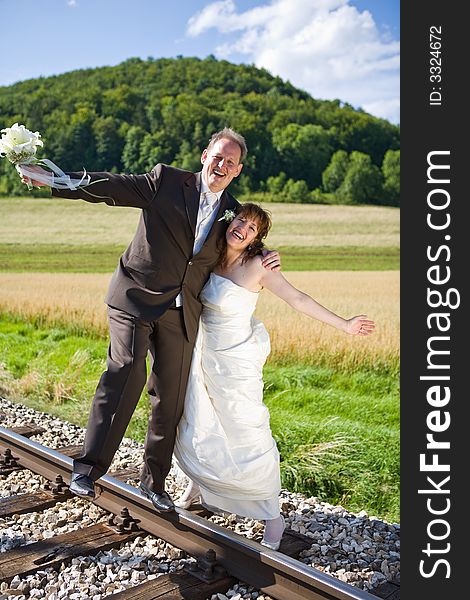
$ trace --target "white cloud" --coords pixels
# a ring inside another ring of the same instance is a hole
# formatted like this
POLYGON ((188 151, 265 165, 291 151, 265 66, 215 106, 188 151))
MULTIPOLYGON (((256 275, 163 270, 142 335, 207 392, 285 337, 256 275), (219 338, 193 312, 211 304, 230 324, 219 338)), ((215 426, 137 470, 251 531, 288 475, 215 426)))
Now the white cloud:
POLYGON ((399 67, 400 53, 399 42, 381 34, 369 11, 360 11, 346 0, 275 0, 243 12, 237 12, 235 0, 220 0, 207 5, 204 9, 190 18, 187 28, 188 36, 198 36, 213 28, 228 39, 214 48, 214 54, 229 61, 235 54, 247 56, 247 61, 264 68, 312 94, 316 99, 339 99, 395 123, 399 123, 399 67))
POLYGON ((72 7, 76 7, 77 5, 77 0, 67 0, 67 2, 68 6, 72 7))

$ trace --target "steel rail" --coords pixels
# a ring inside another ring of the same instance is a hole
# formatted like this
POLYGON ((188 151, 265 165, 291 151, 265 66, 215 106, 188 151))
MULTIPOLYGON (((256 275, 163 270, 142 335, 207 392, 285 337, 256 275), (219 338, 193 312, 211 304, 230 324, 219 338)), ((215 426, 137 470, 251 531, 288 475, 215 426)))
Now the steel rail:
MULTIPOLYGON (((255 542, 182 509, 166 514, 156 512, 151 502, 134 487, 106 475, 96 482, 98 494, 93 503, 118 516, 125 507, 141 529, 166 541, 196 558, 203 558, 210 548, 216 552, 217 562, 231 575, 255 587, 280 600, 377 600, 376 596, 354 587, 303 563, 276 551, 271 550, 255 542)), ((0 426, 0 448, 9 449, 23 466, 53 482, 59 474, 66 483, 70 482, 73 463, 71 458, 0 426)))

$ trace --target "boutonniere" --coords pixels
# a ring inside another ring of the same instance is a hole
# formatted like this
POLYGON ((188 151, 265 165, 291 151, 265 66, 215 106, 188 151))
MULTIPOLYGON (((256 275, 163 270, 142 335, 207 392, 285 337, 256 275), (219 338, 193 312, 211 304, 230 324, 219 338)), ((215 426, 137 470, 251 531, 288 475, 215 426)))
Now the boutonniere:
POLYGON ((228 223, 232 221, 235 218, 236 214, 234 210, 228 209, 224 212, 223 216, 217 221, 225 221, 228 223))

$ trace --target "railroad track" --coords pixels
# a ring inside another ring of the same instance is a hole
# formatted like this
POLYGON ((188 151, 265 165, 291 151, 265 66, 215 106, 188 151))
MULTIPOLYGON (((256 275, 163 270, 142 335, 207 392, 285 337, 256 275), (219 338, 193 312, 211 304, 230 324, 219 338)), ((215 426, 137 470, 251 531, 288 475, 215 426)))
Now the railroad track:
MULTIPOLYGON (((185 572, 171 573, 136 585, 129 589, 113 594, 113 599, 120 600, 181 599, 204 600, 219 592, 224 592, 240 579, 277 600, 375 600, 379 597, 388 600, 399 600, 399 587, 391 584, 382 585, 373 595, 299 561, 295 558, 312 543, 312 539, 286 531, 279 552, 265 548, 255 541, 239 535, 208 520, 203 509, 191 510, 176 509, 174 513, 160 514, 155 511, 150 501, 142 496, 135 487, 124 482, 139 475, 128 470, 109 474, 99 479, 96 485, 98 493, 94 503, 110 514, 108 523, 98 523, 81 529, 15 548, 0 554, 0 582, 10 583, 15 576, 26 576, 48 568, 58 568, 76 558, 113 548, 147 534, 160 538, 194 558, 185 572)), ((26 425, 15 430, 0 427, 0 474, 26 468, 50 482, 36 493, 19 495, 0 500, 0 518, 30 512, 39 512, 71 497, 67 484, 70 480, 73 459, 82 447, 74 446, 54 450, 29 439, 35 432, 35 425, 26 425)))

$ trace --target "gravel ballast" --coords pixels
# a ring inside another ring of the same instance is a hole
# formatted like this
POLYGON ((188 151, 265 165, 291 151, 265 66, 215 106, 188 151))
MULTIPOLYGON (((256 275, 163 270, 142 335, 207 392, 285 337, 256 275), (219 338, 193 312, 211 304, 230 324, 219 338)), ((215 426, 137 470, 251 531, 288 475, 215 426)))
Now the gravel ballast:
MULTIPOLYGON (((331 505, 316 498, 282 490, 279 498, 281 510, 288 528, 312 539, 311 547, 302 553, 299 560, 345 582, 373 593, 384 582, 400 583, 400 526, 368 515, 365 511, 355 514, 340 506, 331 505)), ((32 598, 83 600, 100 600, 117 592, 158 576, 182 570, 187 563, 193 560, 184 552, 153 536, 143 535, 119 548, 89 556, 76 558, 58 570, 44 569, 31 576, 14 578, 10 583, 0 582, 0 600, 24 600, 32 598)), ((98 522, 108 522, 108 513, 86 500, 74 497, 40 513, 29 513, 0 519, 0 552, 82 528, 98 522)), ((55 449, 83 442, 84 429, 0 397, 0 425, 8 428, 32 422, 45 428, 47 432, 32 437, 36 442, 55 449)), ((0 477, 0 498, 37 491, 44 485, 45 479, 26 470, 22 470, 0 477)), ((263 533, 263 523, 233 515, 213 515, 211 520, 244 536, 260 541, 263 533)), ((142 463, 143 445, 125 437, 114 459, 111 469, 140 468, 142 463)), ((213 595, 209 600, 244 599, 270 600, 270 597, 244 583, 240 582, 224 594, 213 595)), ((184 489, 184 482, 173 469, 167 480, 167 492, 176 499, 184 489)))

